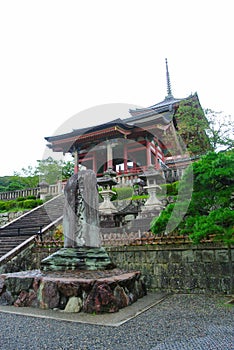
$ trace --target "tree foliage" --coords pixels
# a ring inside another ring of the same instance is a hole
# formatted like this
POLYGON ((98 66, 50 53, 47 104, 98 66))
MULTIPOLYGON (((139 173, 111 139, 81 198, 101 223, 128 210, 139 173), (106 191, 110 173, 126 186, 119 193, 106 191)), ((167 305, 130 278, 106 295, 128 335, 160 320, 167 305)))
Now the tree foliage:
POLYGON ((232 117, 224 115, 222 112, 215 112, 210 109, 206 109, 205 111, 206 117, 208 121, 208 127, 206 130, 208 136, 211 144, 214 150, 222 149, 229 150, 234 148, 234 121, 232 117))
POLYGON ((177 124, 177 133, 182 139, 185 145, 186 150, 192 155, 198 155, 205 154, 207 151, 212 149, 209 139, 205 131, 209 125, 208 121, 197 99, 192 99, 189 101, 181 101, 175 115, 175 119, 177 124))
MULTIPOLYGON (((233 201, 234 197, 234 151, 228 152, 221 152, 217 153, 211 152, 204 156, 198 161, 192 164, 186 171, 180 185, 183 190, 183 186, 187 186, 187 177, 194 176, 192 197, 188 209, 184 218, 180 223, 178 220, 178 225, 176 229, 176 234, 188 234, 196 244, 201 240, 211 234, 216 234, 217 238, 227 242, 234 242, 233 233, 234 235, 234 205, 233 201)), ((151 229, 155 234, 163 234, 172 215, 173 210, 176 205, 182 207, 187 202, 182 200, 181 202, 167 206, 158 219, 152 220, 151 229)))
POLYGON ((62 179, 62 173, 63 161, 59 161, 55 160, 51 157, 46 158, 48 159, 38 160, 38 164, 36 168, 36 171, 40 178, 40 181, 45 181, 49 184, 55 184, 58 180, 62 179))
POLYGON ((27 188, 34 188, 38 186, 39 178, 37 175, 31 176, 26 177, 19 174, 14 173, 14 175, 12 176, 8 176, 0 177, 0 190, 1 192, 8 191, 12 191, 19 190, 27 188))
POLYGON ((37 160, 37 165, 34 169, 31 165, 27 168, 22 168, 21 172, 14 172, 14 176, 8 176, 0 177, 0 192, 8 191, 12 191, 24 189, 29 188, 33 188, 37 187, 40 181, 44 180, 50 184, 55 184, 59 180, 63 180, 69 178, 73 174, 74 170, 74 163, 71 161, 66 162, 64 161, 59 161, 55 160, 51 157, 43 160, 37 160))

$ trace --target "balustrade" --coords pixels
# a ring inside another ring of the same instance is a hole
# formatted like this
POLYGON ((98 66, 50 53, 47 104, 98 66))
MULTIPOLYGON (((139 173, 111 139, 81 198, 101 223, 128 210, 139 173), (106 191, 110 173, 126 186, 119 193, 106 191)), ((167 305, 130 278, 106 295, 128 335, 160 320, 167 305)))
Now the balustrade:
MULTIPOLYGON (((124 173, 118 172, 116 178, 117 182, 120 187, 129 186, 133 186, 137 181, 138 175, 146 171, 147 167, 140 167, 142 168, 137 168, 129 170, 124 173)), ((14 200, 20 197, 24 197, 33 196, 38 197, 40 194, 40 187, 32 188, 4 192, 0 192, 0 200, 5 201, 14 200)), ((175 181, 180 180, 183 175, 184 169, 181 168, 177 169, 172 169, 164 170, 164 173, 166 182, 171 182, 175 181)), ((63 192, 66 184, 67 183, 63 181, 53 185, 49 185, 46 195, 51 196, 55 196, 63 192)))
MULTIPOLYGON (((29 196, 33 196, 38 197, 40 196, 40 187, 35 187, 37 188, 31 188, 19 190, 12 191, 0 192, 0 200, 3 201, 14 200, 20 197, 24 197, 25 198, 29 196)), ((55 196, 63 192, 66 184, 66 182, 60 182, 58 183, 53 185, 49 185, 47 190, 46 195, 51 196, 55 196)))
POLYGON ((27 189, 17 190, 14 191, 0 192, 0 200, 6 201, 9 200, 13 200, 18 198, 21 197, 35 196, 37 197, 39 193, 39 188, 31 188, 27 189))

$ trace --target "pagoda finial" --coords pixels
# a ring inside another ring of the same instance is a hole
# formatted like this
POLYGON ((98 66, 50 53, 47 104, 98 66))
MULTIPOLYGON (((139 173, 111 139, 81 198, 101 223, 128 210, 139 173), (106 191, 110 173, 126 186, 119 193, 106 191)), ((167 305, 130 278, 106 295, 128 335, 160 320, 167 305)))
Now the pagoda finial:
POLYGON ((166 72, 167 88, 167 92, 168 96, 167 94, 166 98, 170 98, 173 97, 171 89, 170 77, 169 73, 168 66, 167 58, 165 58, 166 66, 166 72))

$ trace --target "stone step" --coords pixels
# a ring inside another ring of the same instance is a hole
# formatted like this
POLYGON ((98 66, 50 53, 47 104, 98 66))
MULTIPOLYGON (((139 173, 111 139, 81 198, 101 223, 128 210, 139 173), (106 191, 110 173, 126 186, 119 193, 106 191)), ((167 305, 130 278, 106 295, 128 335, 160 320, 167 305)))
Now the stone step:
POLYGON ((10 243, 12 244, 8 243, 5 243, 1 244, 0 250, 5 249, 11 248, 17 246, 23 242, 22 240, 21 242, 19 241, 15 242, 10 243))
POLYGON ((13 246, 9 248, 1 248, 0 252, 0 256, 4 255, 4 254, 9 252, 10 251, 16 247, 13 246))
POLYGON ((5 240, 0 241, 0 250, 1 248, 1 247, 11 245, 18 245, 22 243, 24 241, 29 237, 31 236, 25 236, 27 237, 23 236, 21 240, 3 241, 5 240))
POLYGON ((1 237, 0 235, 0 243, 5 242, 12 242, 25 240, 25 237, 23 236, 7 236, 1 237))
POLYGON ((0 229, 0 256, 2 256, 13 249, 33 235, 36 235, 39 231, 41 227, 45 227, 63 215, 64 197, 61 195, 43 204, 44 205, 34 209, 31 211, 15 220, 4 228, 0 229), (19 227, 20 229, 19 234, 18 236, 18 232, 19 227))

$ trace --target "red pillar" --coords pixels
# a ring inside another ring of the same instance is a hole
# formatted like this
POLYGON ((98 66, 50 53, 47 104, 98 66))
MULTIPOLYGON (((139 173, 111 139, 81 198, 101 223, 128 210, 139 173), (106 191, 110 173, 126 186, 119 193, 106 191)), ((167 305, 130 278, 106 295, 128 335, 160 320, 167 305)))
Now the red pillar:
POLYGON ((155 160, 155 169, 158 170, 160 169, 160 165, 158 159, 159 161, 159 156, 158 152, 157 141, 155 145, 154 143, 155 160))
POLYGON ((113 156, 112 147, 109 141, 107 141, 107 168, 111 168, 112 170, 113 164, 113 156))
POLYGON ((96 155, 96 151, 94 151, 93 154, 93 170, 97 175, 97 166, 96 155))
POLYGON ((150 141, 147 140, 146 143, 146 163, 147 167, 151 165, 151 146, 150 141))
POLYGON ((127 161, 128 161, 127 145, 125 142, 124 145, 124 156, 123 154, 124 162, 124 173, 126 173, 128 169, 127 161))
POLYGON ((75 150, 74 155, 74 174, 77 174, 79 169, 79 157, 78 152, 79 151, 75 150))

